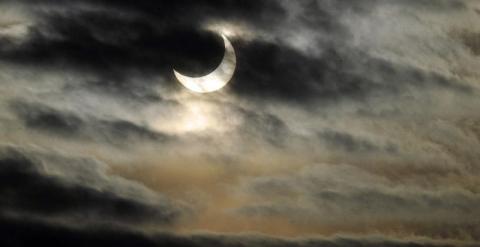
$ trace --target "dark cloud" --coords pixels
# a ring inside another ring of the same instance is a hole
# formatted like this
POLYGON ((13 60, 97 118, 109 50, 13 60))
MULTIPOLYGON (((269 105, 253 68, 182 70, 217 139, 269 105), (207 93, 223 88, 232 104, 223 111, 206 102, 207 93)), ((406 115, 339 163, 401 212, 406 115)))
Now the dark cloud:
POLYGON ((348 152, 372 152, 383 151, 390 152, 394 152, 398 149, 392 144, 383 145, 378 145, 368 140, 353 136, 351 134, 329 130, 325 130, 325 131, 318 133, 320 139, 325 142, 330 148, 348 152))
POLYGON ((378 3, 386 2, 388 4, 398 5, 406 7, 417 8, 422 8, 426 10, 431 10, 450 11, 454 10, 465 9, 466 5, 464 1, 460 0, 440 0, 433 3, 431 1, 425 0, 411 0, 397 1, 393 0, 385 1, 377 0, 378 3))
POLYGON ((480 33, 471 32, 465 31, 460 34, 460 37, 464 45, 476 56, 480 56, 480 33))
POLYGON ((101 229, 101 227, 92 227, 88 229, 81 229, 59 225, 48 224, 26 218, 14 219, 2 216, 0 218, 0 229, 5 235, 0 241, 1 245, 6 247, 9 246, 13 247, 20 246, 33 246, 37 245, 48 246, 54 246, 59 244, 71 246, 158 246, 155 242, 142 234, 141 233, 112 228, 108 229, 101 229))
POLYGON ((12 103, 11 107, 14 112, 23 122, 27 127, 51 132, 61 135, 67 135, 74 136, 79 134, 86 123, 80 117, 70 113, 61 112, 47 106, 34 104, 30 104, 22 102, 12 103))
POLYGON ((224 1, 220 0, 181 0, 173 2, 144 0, 135 1, 129 0, 102 0, 98 1, 92 0, 78 0, 68 1, 42 0, 38 1, 34 0, 23 0, 22 3, 34 4, 38 6, 47 5, 45 6, 69 7, 76 3, 114 10, 120 10, 126 12, 133 12, 154 20, 159 20, 169 25, 186 24, 196 26, 205 20, 217 18, 231 20, 245 19, 257 24, 262 23, 269 26, 272 21, 280 19, 285 15, 285 11, 278 0, 268 0, 257 3, 249 2, 242 2, 231 0, 224 1))
MULTIPOLYGON (((259 203, 241 208, 237 211, 242 215, 265 217, 284 217, 299 225, 308 224, 316 225, 331 222, 339 223, 334 219, 348 217, 348 224, 365 222, 374 217, 380 222, 385 221, 393 221, 402 224, 413 222, 427 225, 431 222, 436 220, 441 222, 469 224, 477 226, 479 222, 471 215, 480 215, 480 211, 474 205, 480 203, 480 197, 476 194, 465 190, 449 189, 423 189, 405 184, 397 184, 380 174, 376 174, 354 166, 344 165, 330 165, 318 164, 301 170, 297 173, 282 176, 258 177, 246 181, 246 193, 263 199, 264 203, 259 203)), ((470 229, 466 226, 463 230, 472 237, 477 238, 476 228, 470 229)))
POLYGON ((69 221, 74 219, 77 223, 86 222, 142 223, 149 223, 161 225, 174 223, 180 214, 180 209, 175 207, 167 200, 139 184, 113 176, 107 175, 104 167, 92 160, 84 159, 67 158, 52 154, 30 152, 15 148, 7 148, 3 147, 1 151, 0 164, 0 211, 5 214, 29 215, 42 218, 51 217, 69 221))
MULTIPOLYGON (((159 80, 153 80, 154 75, 169 78, 164 83, 167 88, 177 88, 172 72, 174 67, 187 74, 198 75, 211 71, 221 59, 223 54, 222 40, 218 36, 199 29, 204 20, 217 20, 252 23, 255 29, 267 23, 276 23, 269 32, 275 35, 274 29, 281 29, 285 23, 281 21, 285 14, 279 2, 267 1, 260 3, 240 3, 236 1, 183 1, 172 3, 153 3, 149 1, 103 1, 97 2, 81 1, 92 5, 93 11, 86 8, 67 8, 42 12, 42 22, 32 27, 25 42, 11 46, 0 47, 0 59, 16 63, 84 71, 100 76, 98 89, 106 89, 114 87, 119 91, 141 91, 138 95, 147 95, 151 85, 157 84, 159 80), (136 81, 130 78, 140 75, 144 80, 136 81), (139 11, 135 16, 127 8, 139 11), (109 9, 102 10, 102 6, 109 9)), ((356 49, 347 47, 349 32, 336 16, 339 11, 346 12, 351 1, 342 1, 332 4, 310 1, 304 7, 306 12, 299 21, 302 26, 313 26, 317 32, 336 38, 318 45, 323 51, 319 56, 311 56, 299 51, 280 41, 269 42, 258 39, 248 41, 234 40, 238 58, 238 70, 230 87, 234 92, 243 96, 262 99, 274 98, 296 102, 323 100, 362 99, 371 94, 390 94, 400 92, 407 86, 423 87, 434 86, 470 91, 466 85, 435 74, 373 58, 356 49)), ((48 1, 44 3, 63 6, 64 2, 55 3, 48 1)), ((357 3, 352 6, 366 6, 357 3)), ((450 3, 459 1, 443 1, 450 3)))
POLYGON ((385 60, 373 58, 363 52, 345 47, 337 50, 338 44, 325 49, 318 57, 311 57, 290 48, 276 44, 259 41, 251 43, 247 43, 238 47, 239 58, 238 71, 231 86, 235 92, 246 96, 262 98, 274 98, 294 102, 317 101, 335 102, 341 99, 350 99, 363 100, 372 95, 397 95, 407 87, 426 88, 436 87, 450 89, 465 93, 469 93, 473 90, 466 84, 446 78, 437 74, 416 69, 416 68, 395 64, 385 60))
POLYGON ((154 3, 150 1, 74 1, 86 5, 92 5, 87 10, 63 1, 36 1, 33 10, 39 13, 43 22, 31 28, 27 41, 18 46, 0 50, 2 59, 24 64, 47 65, 63 68, 71 68, 98 73, 117 83, 128 83, 123 80, 131 73, 137 71, 144 75, 171 75, 173 67, 178 67, 180 71, 193 75, 212 70, 221 59, 223 54, 222 38, 205 31, 200 31, 201 26, 205 20, 223 19, 250 21, 257 25, 261 22, 270 22, 284 15, 280 5, 274 1, 264 1, 260 3, 241 3, 237 1, 183 1, 154 3), (62 7, 43 11, 42 5, 62 7))
POLYGON ((428 0, 405 0, 401 1, 391 0, 366 0, 361 2, 353 0, 342 0, 336 1, 332 4, 329 0, 321 0, 317 1, 319 5, 324 7, 329 5, 333 5, 339 9, 346 8, 350 10, 353 10, 357 13, 363 13, 368 12, 377 6, 386 5, 391 5, 404 7, 416 9, 420 8, 424 10, 437 11, 449 11, 462 9, 466 8, 465 2, 461 0, 439 0, 434 3, 428 0))
POLYGON ((370 215, 385 215, 384 219, 389 219, 388 215, 394 213, 394 218, 399 216, 409 218, 408 214, 418 214, 428 218, 428 214, 432 215, 448 213, 459 216, 476 215, 480 213, 472 206, 479 202, 479 198, 465 194, 445 193, 438 195, 427 193, 401 193, 396 194, 395 191, 386 191, 365 189, 350 193, 346 193, 324 190, 313 195, 315 202, 319 208, 328 208, 332 209, 331 213, 336 212, 335 207, 342 208, 343 213, 352 214, 356 214, 365 216, 370 215))
MULTIPOLYGON (((108 79, 100 79, 98 80, 93 80, 81 82, 74 85, 66 85, 63 89, 65 93, 76 93, 83 92, 95 94, 105 95, 118 100, 118 101, 125 102, 131 101, 134 102, 138 102, 142 104, 155 103, 166 103, 167 101, 163 99, 159 94, 152 89, 150 83, 117 83, 119 82, 114 80, 108 79)), ((168 101, 168 103, 176 103, 172 101, 168 101)))
POLYGON ((176 27, 159 29, 149 22, 102 12, 66 12, 51 13, 42 24, 31 28, 28 40, 16 47, 2 51, 2 59, 18 63, 40 66, 52 66, 57 68, 92 72, 99 75, 106 80, 115 82, 120 88, 125 83, 128 76, 136 72, 145 76, 171 73, 171 69, 176 65, 193 64, 192 70, 210 69, 220 60, 223 53, 220 41, 215 39, 213 34, 202 32, 190 27, 176 27))
POLYGON ((458 246, 471 247, 476 245, 472 243, 453 242, 445 241, 434 241, 427 239, 420 239, 404 240, 390 239, 380 236, 360 238, 348 237, 338 237, 329 239, 313 238, 295 239, 289 240, 264 236, 246 235, 212 235, 208 234, 186 235, 177 235, 165 233, 147 234, 133 230, 103 226, 98 226, 87 228, 70 227, 59 225, 54 225, 31 220, 0 217, 0 229, 5 237, 0 240, 1 245, 6 247, 15 246, 48 245, 56 245, 60 243, 73 247, 78 246, 158 246, 181 247, 208 247, 212 246, 225 247, 238 247, 242 246, 263 247, 312 247, 316 246, 335 247, 355 247, 359 246, 378 247, 454 247, 458 246))
POLYGON ((245 109, 246 108, 236 108, 236 113, 243 117, 244 123, 236 130, 240 135, 246 138, 251 138, 251 136, 257 136, 266 141, 270 144, 279 147, 283 146, 285 142, 292 134, 287 125, 278 117, 272 114, 264 112, 257 112, 245 109))
POLYGON ((58 110, 45 105, 29 103, 18 101, 11 104, 11 109, 20 119, 27 128, 44 132, 64 137, 82 138, 90 140, 102 141, 121 145, 129 141, 147 140, 148 141, 159 141, 163 142, 173 139, 171 136, 151 130, 146 127, 138 125, 129 121, 112 119, 104 120, 89 116, 80 116, 72 112, 58 110))

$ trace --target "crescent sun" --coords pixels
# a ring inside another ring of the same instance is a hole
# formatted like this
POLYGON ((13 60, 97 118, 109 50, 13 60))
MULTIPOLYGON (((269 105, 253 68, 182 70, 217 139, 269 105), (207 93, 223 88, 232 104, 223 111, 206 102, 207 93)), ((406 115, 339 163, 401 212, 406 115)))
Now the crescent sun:
POLYGON ((214 71, 209 74, 199 77, 189 77, 182 74, 178 72, 174 69, 174 73, 179 82, 188 89, 195 92, 200 93, 206 93, 213 92, 219 90, 225 86, 232 78, 234 74, 236 67, 236 56, 234 48, 230 41, 223 35, 222 36, 224 41, 225 51, 224 56, 222 61, 219 65, 214 71))

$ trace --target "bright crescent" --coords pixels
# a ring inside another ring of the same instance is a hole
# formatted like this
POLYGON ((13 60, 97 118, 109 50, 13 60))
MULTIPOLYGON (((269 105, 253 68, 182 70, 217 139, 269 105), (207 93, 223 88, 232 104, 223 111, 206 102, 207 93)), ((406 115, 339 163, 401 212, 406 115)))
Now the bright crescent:
POLYGON ((236 56, 234 48, 230 41, 222 34, 223 41, 224 39, 225 51, 224 56, 222 61, 219 65, 214 71, 207 75, 199 77, 189 77, 181 74, 174 69, 174 73, 179 82, 184 86, 190 90, 199 93, 206 93, 213 92, 219 90, 225 86, 232 78, 234 74, 236 67, 236 56))

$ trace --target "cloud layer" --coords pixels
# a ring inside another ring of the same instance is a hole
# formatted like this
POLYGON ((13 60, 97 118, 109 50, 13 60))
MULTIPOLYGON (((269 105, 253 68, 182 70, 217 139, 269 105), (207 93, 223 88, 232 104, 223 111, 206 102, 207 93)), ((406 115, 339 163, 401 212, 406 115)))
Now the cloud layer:
POLYGON ((307 0, 229 1, 159 1, 139 0, 7 1, 0 2, 0 216, 6 246, 62 241, 73 246, 97 245, 249 246, 474 246, 480 239, 480 165, 479 67, 479 4, 473 0, 401 1, 307 0), (212 94, 198 95, 187 91, 174 79, 173 68, 192 76, 203 75, 213 70, 222 58, 223 46, 218 32, 223 32, 234 45, 238 60, 234 78, 223 90, 212 94))
POLYGON ((3 147, 1 153, 1 167, 2 186, 1 210, 4 215, 13 215, 57 218, 74 222, 78 224, 84 221, 89 222, 107 222, 144 223, 153 222, 161 224, 172 224, 181 213, 181 209, 174 206, 166 199, 154 192, 135 182, 106 174, 106 166, 91 159, 62 157, 61 155, 28 151, 12 147, 3 147))

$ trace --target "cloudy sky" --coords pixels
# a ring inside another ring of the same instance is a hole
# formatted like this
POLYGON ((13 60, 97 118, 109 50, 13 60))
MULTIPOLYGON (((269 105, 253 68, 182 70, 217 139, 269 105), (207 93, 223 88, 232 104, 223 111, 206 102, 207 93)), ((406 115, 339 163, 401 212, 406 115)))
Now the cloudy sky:
POLYGON ((0 214, 1 246, 24 246, 41 243, 64 243, 69 246, 271 246, 402 247, 479 246, 480 236, 480 2, 476 0, 270 0, 255 1, 227 0, 0 0, 0 214), (236 71, 230 83, 219 91, 206 94, 192 93, 176 80, 173 69, 190 76, 200 76, 212 72, 222 59, 224 51, 222 33, 232 42, 237 58, 236 71))

